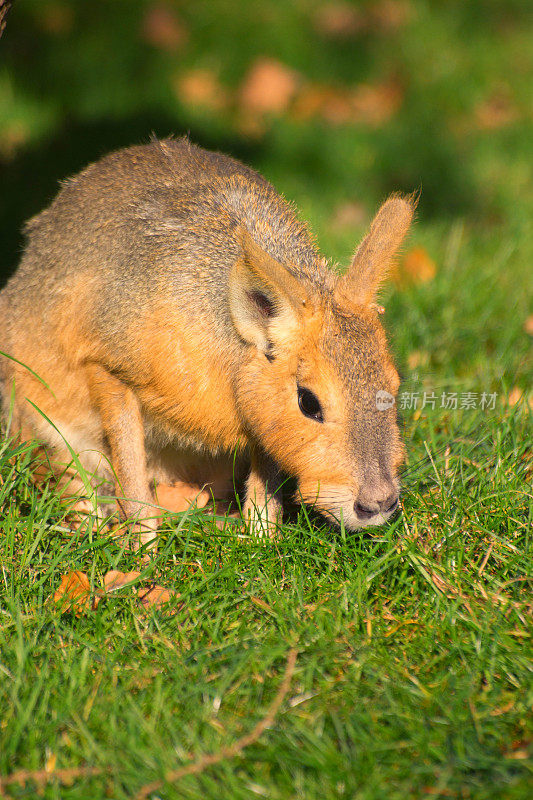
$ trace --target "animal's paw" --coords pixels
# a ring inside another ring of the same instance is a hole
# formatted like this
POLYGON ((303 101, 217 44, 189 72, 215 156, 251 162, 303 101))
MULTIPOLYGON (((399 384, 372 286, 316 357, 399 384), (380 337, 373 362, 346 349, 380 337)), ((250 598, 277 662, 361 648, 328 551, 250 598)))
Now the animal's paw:
POLYGON ((116 506, 113 504, 99 504, 95 505, 93 501, 86 498, 79 498, 70 506, 66 517, 66 521, 70 530, 77 531, 81 529, 86 530, 89 525, 93 533, 111 528, 116 521, 116 506))
POLYGON ((275 499, 271 498, 267 506, 260 507, 255 503, 248 499, 244 504, 243 514, 245 525, 248 532, 258 537, 273 538, 277 535, 282 516, 282 506, 275 499))

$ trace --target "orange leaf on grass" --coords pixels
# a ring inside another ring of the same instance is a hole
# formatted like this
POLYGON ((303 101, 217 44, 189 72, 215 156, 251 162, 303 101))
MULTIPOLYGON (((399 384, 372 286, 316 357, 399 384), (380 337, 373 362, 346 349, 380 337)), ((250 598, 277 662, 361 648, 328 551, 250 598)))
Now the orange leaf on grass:
POLYGON ((212 111, 219 111, 228 105, 228 95, 215 73, 207 69, 193 69, 179 76, 173 82, 173 86, 176 96, 187 105, 202 107, 212 111))
POLYGON ((155 584, 147 588, 138 589, 138 598, 145 609, 153 607, 157 608, 171 600, 177 594, 174 590, 167 589, 159 585, 155 584))
MULTIPOLYGON (((86 574, 81 571, 73 571, 62 577, 60 586, 53 596, 53 602, 61 606, 61 613, 72 611, 78 617, 93 611, 97 608, 100 600, 111 594, 136 582, 142 574, 138 571, 124 572, 111 570, 103 577, 103 588, 91 592, 89 580, 86 574)), ((144 609, 161 606, 166 603, 177 594, 174 590, 167 589, 157 584, 152 584, 147 587, 133 587, 133 591, 144 609)))
POLYGON ((101 592, 91 593, 89 580, 86 574, 81 571, 73 571, 62 577, 60 586, 53 595, 53 602, 61 606, 61 612, 65 613, 72 610, 78 617, 87 612, 93 610, 97 607, 101 597, 101 592))
POLYGON ((507 399, 509 406, 514 406, 518 404, 522 398, 523 394, 522 390, 518 387, 513 387, 508 396, 507 399))
POLYGON ((527 402, 528 406, 533 409, 533 394, 527 395, 520 387, 516 386, 511 389, 511 390, 507 398, 507 403, 511 408, 522 402, 527 402))
MULTIPOLYGON (((138 586, 134 588, 137 598, 144 608, 159 607, 167 602, 176 595, 175 591, 156 584, 152 584, 147 587, 142 587, 138 586)), ((136 571, 126 572, 111 570, 105 575, 103 580, 105 592, 109 593, 128 586, 137 581, 141 573, 136 571)))
POLYGON ((114 570, 112 570, 107 572, 103 579, 104 589, 105 593, 110 593, 116 590, 124 587, 134 582, 139 578, 141 573, 137 571, 126 572, 126 573, 114 570))
POLYGON ((297 74, 280 62, 270 58, 260 57, 254 62, 244 80, 239 93, 239 104, 242 111, 246 113, 283 113, 288 107, 296 92, 298 81, 297 74))
POLYGON ((412 19, 415 11, 409 0, 374 0, 374 2, 367 4, 362 8, 355 8, 352 4, 345 2, 333 2, 322 5, 314 15, 314 27, 317 32, 336 39, 346 39, 353 38, 359 34, 370 32, 385 33, 399 29, 412 19))
POLYGON ((408 355, 407 361, 409 369, 413 370, 420 366, 427 366, 429 362, 430 357, 428 352, 421 350, 413 351, 408 355))
POLYGON ((297 97, 291 110, 291 115, 299 121, 317 117, 332 125, 357 124, 378 127, 388 122, 398 110, 403 102, 404 92, 397 80, 390 79, 385 81, 372 84, 360 84, 352 88, 337 87, 320 84, 310 84, 302 88, 297 97))
POLYGON ((53 752, 47 752, 45 764, 44 768, 46 773, 52 773, 55 771, 57 762, 57 754, 53 752))

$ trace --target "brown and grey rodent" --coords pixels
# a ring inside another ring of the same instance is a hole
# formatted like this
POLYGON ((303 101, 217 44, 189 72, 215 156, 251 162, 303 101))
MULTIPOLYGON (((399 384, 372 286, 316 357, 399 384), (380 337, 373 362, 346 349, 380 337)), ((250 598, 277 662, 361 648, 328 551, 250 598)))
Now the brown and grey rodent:
POLYGON ((122 513, 135 522, 143 544, 153 539, 158 520, 154 484, 190 486, 192 495, 204 486, 216 493, 231 484, 234 458, 248 466, 243 514, 254 530, 272 533, 280 519, 284 476, 296 478, 297 498, 350 529, 383 523, 398 506, 398 469, 404 456, 392 400, 400 383, 389 354, 375 301, 376 291, 412 221, 413 199, 393 195, 382 205, 345 275, 339 278, 318 251, 293 209, 262 176, 230 157, 198 148, 185 139, 157 141, 112 153, 65 182, 52 204, 26 224, 28 240, 20 265, 0 295, 0 350, 14 358, 1 358, 0 377, 4 409, 12 412, 12 430, 25 440, 38 439, 46 450, 48 464, 65 493, 78 495, 77 509, 90 509, 86 486, 73 470, 67 440, 102 495, 116 492, 122 513))

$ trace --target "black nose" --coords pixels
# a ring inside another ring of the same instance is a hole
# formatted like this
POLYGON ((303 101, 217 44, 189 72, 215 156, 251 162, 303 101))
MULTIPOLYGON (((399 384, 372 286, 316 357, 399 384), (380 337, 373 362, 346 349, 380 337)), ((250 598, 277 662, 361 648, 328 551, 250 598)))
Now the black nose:
POLYGON ((372 506, 363 504, 359 502, 354 503, 354 508, 356 513, 360 519, 370 519, 380 512, 386 513, 390 513, 395 510, 398 505, 399 498, 397 492, 393 492, 388 497, 383 500, 377 500, 372 506))

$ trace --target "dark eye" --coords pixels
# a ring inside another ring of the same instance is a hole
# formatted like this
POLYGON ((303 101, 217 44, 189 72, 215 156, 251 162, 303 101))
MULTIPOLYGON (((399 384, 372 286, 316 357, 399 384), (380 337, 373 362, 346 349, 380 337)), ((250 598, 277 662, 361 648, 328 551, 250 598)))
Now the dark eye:
POLYGON ((301 412, 306 416, 320 422, 323 422, 323 415, 320 403, 317 397, 309 390, 298 386, 298 402, 301 412))

